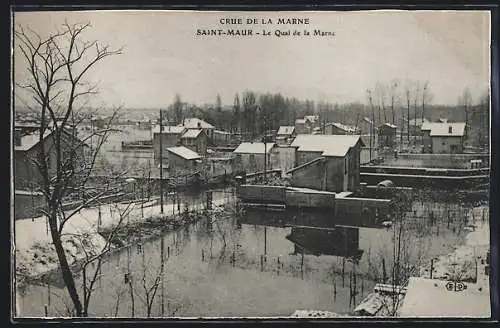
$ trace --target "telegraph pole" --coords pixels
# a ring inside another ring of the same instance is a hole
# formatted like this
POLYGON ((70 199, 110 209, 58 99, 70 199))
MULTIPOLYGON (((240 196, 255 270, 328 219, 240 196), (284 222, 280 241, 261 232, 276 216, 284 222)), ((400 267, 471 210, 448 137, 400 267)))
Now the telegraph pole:
POLYGON ((159 150, 160 164, 160 207, 162 215, 164 212, 163 205, 163 150, 162 141, 163 123, 162 110, 160 110, 160 124, 159 144, 160 152, 159 150))
POLYGON ((267 116, 265 113, 264 118, 264 135, 263 139, 264 143, 264 180, 266 183, 267 179, 267 116))

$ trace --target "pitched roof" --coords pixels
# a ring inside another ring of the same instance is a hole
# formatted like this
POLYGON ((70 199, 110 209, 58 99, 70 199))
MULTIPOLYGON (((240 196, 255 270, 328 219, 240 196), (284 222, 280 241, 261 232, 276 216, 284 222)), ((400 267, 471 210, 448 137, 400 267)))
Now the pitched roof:
MULTIPOLYGON (((39 143, 40 139, 40 135, 39 131, 34 131, 34 132, 21 136, 21 145, 19 146, 16 145, 15 148, 16 151, 27 151, 29 150, 39 143)), ((79 138, 64 130, 67 135, 71 137, 73 137, 80 142, 81 142, 83 147, 88 147, 88 144, 87 144, 79 139, 79 138)), ((54 129, 47 129, 49 130, 45 130, 42 140, 44 140, 54 132, 54 129)))
POLYGON ((306 121, 310 121, 312 123, 316 122, 319 118, 319 116, 317 115, 307 115, 303 117, 306 121))
POLYGON ((350 148, 354 146, 359 142, 364 144, 359 135, 318 135, 298 134, 290 146, 298 147, 298 151, 322 152, 322 156, 327 156, 342 157, 346 155, 350 148))
POLYGON ((266 143, 266 147, 263 142, 243 142, 232 152, 235 153, 241 153, 260 154, 264 154, 264 149, 268 153, 270 152, 272 148, 277 144, 273 143, 266 143))
POLYGON ((187 160, 190 160, 201 159, 201 156, 197 153, 188 148, 187 148, 183 146, 179 146, 177 147, 171 147, 167 148, 167 151, 171 152, 187 160))
POLYGON ((196 118, 187 118, 183 120, 182 124, 179 124, 179 126, 183 126, 188 129, 195 129, 199 128, 206 129, 215 129, 215 127, 207 122, 203 120, 196 118))
POLYGON ((182 138, 197 138, 203 130, 199 129, 188 129, 182 136, 182 138))
POLYGON ((430 136, 446 136, 455 137, 464 136, 466 124, 464 123, 437 123, 431 126, 430 136))
POLYGON ((327 124, 327 125, 331 125, 336 127, 347 132, 355 132, 358 130, 355 127, 347 125, 337 122, 332 122, 327 124))
POLYGON ((295 129, 295 127, 293 126, 280 126, 278 130, 277 135, 289 135, 293 133, 295 129))
MULTIPOLYGON (((162 133, 165 134, 177 134, 184 133, 182 132, 186 129, 184 127, 180 126, 163 126, 162 129, 163 127, 162 133)), ((157 125, 152 128, 153 135, 154 134, 160 133, 160 127, 161 126, 157 125)))

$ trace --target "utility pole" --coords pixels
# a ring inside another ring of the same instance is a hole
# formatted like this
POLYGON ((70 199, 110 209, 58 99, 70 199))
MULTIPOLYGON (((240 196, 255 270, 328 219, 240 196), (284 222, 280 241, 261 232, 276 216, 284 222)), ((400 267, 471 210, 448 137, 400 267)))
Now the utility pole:
POLYGON ((264 117, 264 135, 263 139, 264 143, 264 180, 266 183, 267 179, 267 116, 265 112, 264 117))
POLYGON ((160 152, 159 150, 160 164, 160 207, 162 215, 164 212, 163 205, 163 147, 162 143, 163 127, 163 123, 162 110, 160 110, 160 123, 159 144, 160 152))

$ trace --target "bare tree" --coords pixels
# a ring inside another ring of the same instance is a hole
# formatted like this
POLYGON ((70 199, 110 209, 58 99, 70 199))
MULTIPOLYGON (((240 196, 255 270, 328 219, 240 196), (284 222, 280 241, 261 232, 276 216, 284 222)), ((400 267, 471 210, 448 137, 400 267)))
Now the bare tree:
POLYGON ((429 82, 427 81, 423 83, 421 98, 422 100, 422 108, 421 119, 421 123, 423 123, 425 118, 425 106, 431 101, 432 97, 430 90, 429 82))
POLYGON ((461 95, 458 100, 459 105, 463 110, 465 115, 466 131, 466 136, 470 127, 470 123, 469 121, 471 108, 472 106, 472 98, 470 90, 467 86, 463 91, 461 95))
POLYGON ((46 206, 44 213, 49 223, 52 241, 56 251, 63 279, 74 306, 77 317, 85 314, 61 239, 61 235, 65 224, 81 209, 101 197, 102 192, 83 200, 82 205, 68 214, 63 209, 63 200, 66 195, 82 189, 91 173, 104 137, 109 131, 109 127, 95 131, 91 137, 96 136, 100 141, 90 154, 84 156, 85 142, 89 137, 82 140, 76 139, 76 126, 82 121, 77 114, 84 102, 85 97, 97 93, 96 86, 85 80, 87 73, 105 58, 123 53, 120 49, 114 50, 107 45, 103 45, 96 41, 82 41, 83 33, 90 27, 90 23, 69 25, 66 21, 59 30, 44 38, 34 31, 20 26, 14 31, 17 46, 25 61, 28 75, 27 82, 16 82, 17 90, 24 90, 34 101, 34 107, 40 114, 39 137, 40 149, 34 162, 40 178, 37 183, 45 198, 46 206), (43 140, 50 134, 52 138, 52 147, 48 146, 43 140))
POLYGON ((404 88, 405 101, 407 110, 407 115, 406 119, 407 125, 407 138, 408 144, 410 141, 410 137, 411 133, 410 130, 410 119, 411 121, 410 114, 410 105, 412 98, 412 84, 410 80, 406 80, 404 88))
POLYGON ((172 108, 175 122, 179 124, 182 124, 184 116, 183 115, 183 104, 181 100, 181 98, 179 94, 176 94, 174 98, 174 101, 172 105, 172 108))
POLYGON ((144 292, 145 297, 144 301, 146 308, 146 315, 148 318, 152 316, 151 315, 153 304, 158 290, 161 284, 161 280, 163 272, 162 266, 158 271, 153 277, 153 281, 149 286, 147 280, 147 267, 144 260, 144 252, 143 254, 143 259, 142 270, 143 272, 141 282, 142 280, 142 285, 144 292))
MULTIPOLYGON (((390 95, 391 104, 392 124, 396 124, 396 112, 395 107, 398 102, 399 95, 398 94, 399 81, 398 80, 395 80, 391 81, 389 89, 390 95)), ((403 131, 403 127, 402 126, 401 131, 403 131)))
MULTIPOLYGON (((82 244, 82 248, 85 253, 85 259, 81 266, 81 269, 83 277, 83 312, 82 316, 87 317, 91 297, 95 289, 95 284, 101 277, 102 264, 106 254, 107 254, 111 251, 112 241, 116 233, 121 226, 125 219, 131 212, 133 207, 132 203, 128 203, 122 210, 118 204, 113 204, 118 214, 118 221, 111 229, 111 230, 107 236, 106 241, 102 249, 94 255, 86 250, 86 245, 82 244), (90 280, 87 281, 87 268, 89 264, 92 264, 94 271, 90 276, 90 280)), ((81 242, 89 239, 86 238, 82 238, 81 242)))

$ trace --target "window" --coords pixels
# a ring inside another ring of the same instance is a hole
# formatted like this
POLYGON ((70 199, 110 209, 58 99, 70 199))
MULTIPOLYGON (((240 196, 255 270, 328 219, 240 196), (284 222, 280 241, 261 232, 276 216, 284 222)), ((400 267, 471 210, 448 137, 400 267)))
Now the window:
POLYGON ((344 160, 344 174, 347 175, 348 171, 348 164, 347 157, 345 157, 344 160))

